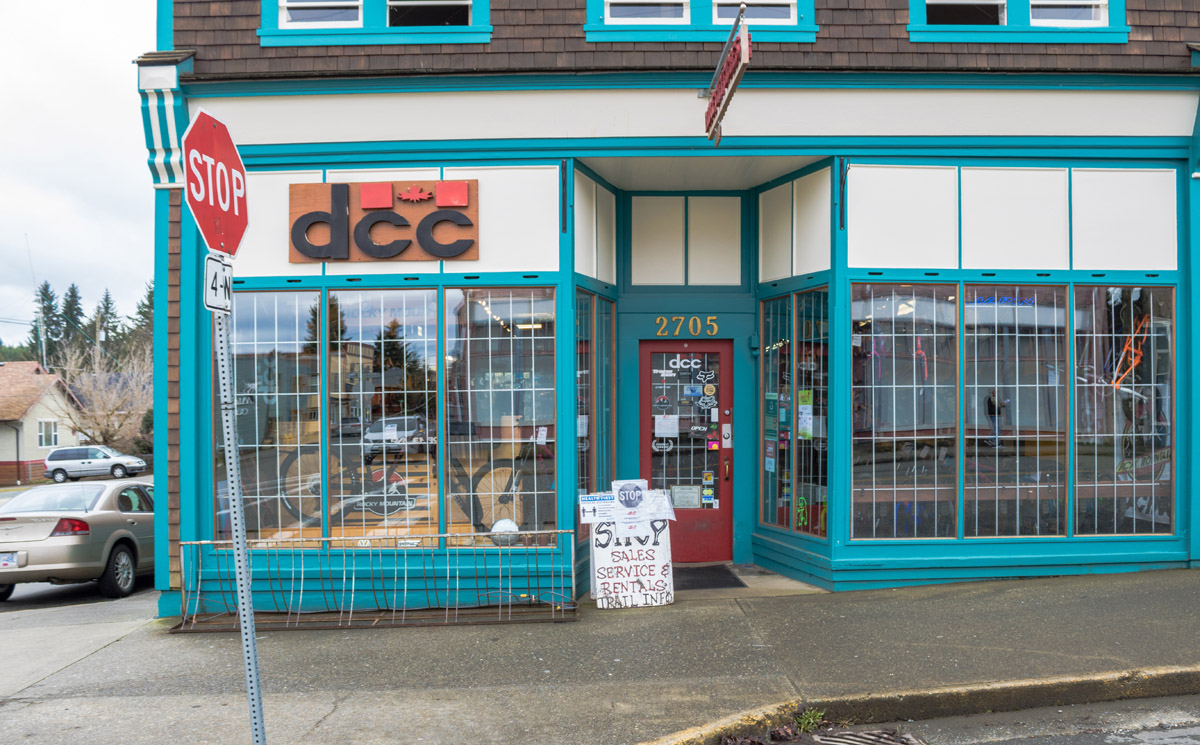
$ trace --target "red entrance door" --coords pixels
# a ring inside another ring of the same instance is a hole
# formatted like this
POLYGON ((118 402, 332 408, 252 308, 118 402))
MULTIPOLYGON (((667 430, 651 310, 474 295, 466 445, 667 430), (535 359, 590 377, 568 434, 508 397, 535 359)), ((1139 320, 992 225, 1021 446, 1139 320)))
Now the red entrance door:
POLYGON ((677 519, 670 527, 673 562, 710 562, 732 560, 732 341, 642 341, 640 347, 640 433, 641 473, 652 489, 662 489, 671 495, 677 519))

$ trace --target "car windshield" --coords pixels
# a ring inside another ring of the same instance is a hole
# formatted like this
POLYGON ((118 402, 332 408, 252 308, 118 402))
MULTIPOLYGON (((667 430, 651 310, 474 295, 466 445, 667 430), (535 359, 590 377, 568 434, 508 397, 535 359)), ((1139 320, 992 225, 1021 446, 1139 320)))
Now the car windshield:
POLYGON ((37 487, 19 494, 0 507, 0 514, 39 512, 74 511, 87 511, 93 508, 105 489, 104 484, 82 484, 78 485, 58 485, 37 487))
POLYGON ((394 427, 398 431, 409 431, 418 429, 418 423, 421 417, 413 416, 407 417, 396 417, 377 420, 370 428, 370 432, 375 433, 379 433, 384 431, 385 427, 394 427))
POLYGON ((121 452, 108 447, 101 447, 100 450, 106 453, 112 457, 125 457, 125 454, 121 452))

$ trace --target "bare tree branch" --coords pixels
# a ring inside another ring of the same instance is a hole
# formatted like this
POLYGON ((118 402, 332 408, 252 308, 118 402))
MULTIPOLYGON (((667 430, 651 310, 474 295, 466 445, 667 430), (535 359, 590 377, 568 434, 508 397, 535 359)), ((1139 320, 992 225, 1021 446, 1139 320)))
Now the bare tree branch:
POLYGON ((119 358, 114 358, 98 350, 83 350, 74 344, 61 350, 57 371, 67 388, 70 400, 59 414, 71 427, 94 443, 105 445, 121 451, 129 451, 139 434, 142 416, 153 404, 153 375, 152 354, 149 346, 143 346, 129 351, 119 358))

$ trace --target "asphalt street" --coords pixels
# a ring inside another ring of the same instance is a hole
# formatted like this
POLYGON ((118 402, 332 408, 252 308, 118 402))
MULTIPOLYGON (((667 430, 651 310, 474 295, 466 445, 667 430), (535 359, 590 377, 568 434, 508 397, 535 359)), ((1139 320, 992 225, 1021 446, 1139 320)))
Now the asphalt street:
POLYGON ((1200 696, 1192 695, 1043 708, 914 722, 897 722, 885 725, 871 725, 871 729, 887 727, 914 734, 930 745, 1200 745, 1200 696))

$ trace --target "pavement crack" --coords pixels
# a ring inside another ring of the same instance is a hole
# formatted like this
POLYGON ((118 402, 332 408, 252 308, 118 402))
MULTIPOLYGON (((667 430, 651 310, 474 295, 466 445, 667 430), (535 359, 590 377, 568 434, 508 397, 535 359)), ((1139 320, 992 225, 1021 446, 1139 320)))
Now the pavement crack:
POLYGON ((350 694, 346 694, 339 698, 334 697, 331 709, 323 715, 301 736, 301 740, 305 739, 312 734, 330 717, 336 713, 341 703, 349 698, 350 694))

